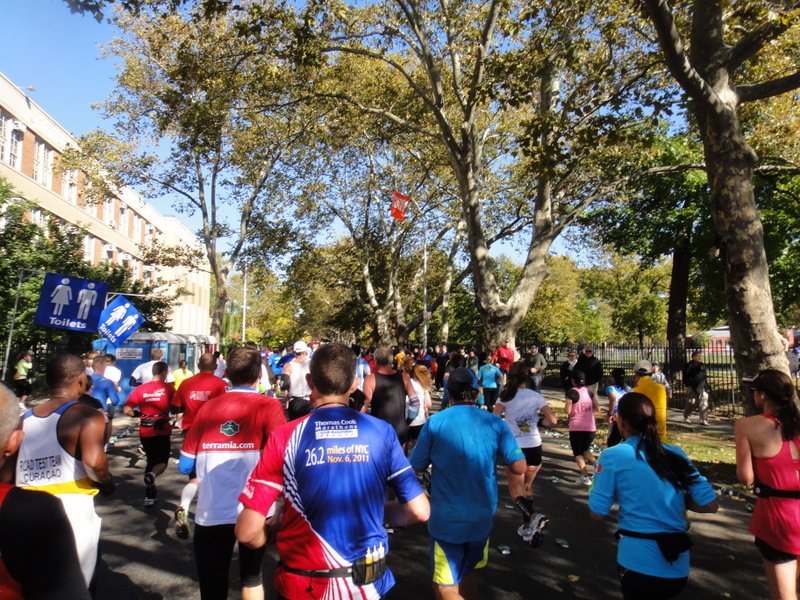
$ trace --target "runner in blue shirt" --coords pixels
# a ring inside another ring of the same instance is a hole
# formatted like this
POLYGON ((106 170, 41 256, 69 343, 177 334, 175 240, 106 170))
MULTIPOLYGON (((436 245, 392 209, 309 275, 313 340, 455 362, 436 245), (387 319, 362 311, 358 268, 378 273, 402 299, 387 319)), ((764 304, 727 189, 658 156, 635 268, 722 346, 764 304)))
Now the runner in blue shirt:
POLYGON ((488 541, 497 504, 496 460, 498 452, 513 474, 525 474, 526 461, 507 424, 498 416, 478 409, 475 404, 478 393, 473 372, 461 366, 452 372, 447 381, 452 407, 432 416, 424 427, 411 456, 411 465, 420 473, 432 465, 431 517, 428 523, 433 576, 437 597, 442 597, 443 588, 448 588, 468 600, 477 598, 477 569, 484 567, 488 559, 488 541))

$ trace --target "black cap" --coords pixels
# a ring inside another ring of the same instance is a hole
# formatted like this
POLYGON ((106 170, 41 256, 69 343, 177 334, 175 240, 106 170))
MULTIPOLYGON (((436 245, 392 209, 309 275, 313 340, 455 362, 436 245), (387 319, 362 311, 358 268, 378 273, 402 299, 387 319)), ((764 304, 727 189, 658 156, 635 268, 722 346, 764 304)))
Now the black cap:
POLYGON ((453 396, 456 396, 460 394, 464 391, 477 389, 477 385, 476 380, 472 372, 468 368, 460 367, 453 370, 447 381, 448 392, 453 396))

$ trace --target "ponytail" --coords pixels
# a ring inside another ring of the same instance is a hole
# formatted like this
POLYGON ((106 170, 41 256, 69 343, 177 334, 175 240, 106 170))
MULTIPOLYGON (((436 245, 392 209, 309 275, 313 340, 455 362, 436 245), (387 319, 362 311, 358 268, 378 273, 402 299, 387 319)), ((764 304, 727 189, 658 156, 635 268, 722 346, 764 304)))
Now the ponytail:
POLYGON ((527 367, 522 361, 516 361, 509 366, 506 382, 499 396, 499 400, 504 403, 513 400, 517 393, 520 387, 523 387, 527 380, 527 367))
POLYGON ((620 399, 618 413, 625 422, 626 428, 641 437, 636 448, 637 458, 641 459, 641 453, 650 466, 660 478, 670 483, 677 489, 688 490, 690 485, 699 475, 690 462, 682 456, 664 447, 659 437, 655 415, 655 409, 650 399, 643 394, 636 392, 629 392, 620 399))
POLYGON ((772 369, 768 369, 760 372, 752 382, 753 388, 762 391, 771 401, 775 407, 773 414, 780 424, 782 438, 788 441, 800 436, 800 403, 796 390, 790 377, 784 372, 772 369))

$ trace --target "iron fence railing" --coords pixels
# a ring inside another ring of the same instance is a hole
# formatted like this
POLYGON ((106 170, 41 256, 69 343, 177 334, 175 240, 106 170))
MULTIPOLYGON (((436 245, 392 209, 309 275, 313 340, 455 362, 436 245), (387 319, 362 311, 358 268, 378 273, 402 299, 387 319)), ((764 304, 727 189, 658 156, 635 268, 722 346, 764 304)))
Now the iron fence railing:
MULTIPOLYGON (((660 345, 646 345, 641 347, 637 344, 603 344, 594 346, 595 356, 603 363, 604 379, 599 389, 604 390, 610 382, 609 374, 613 368, 624 368, 628 383, 633 384, 633 365, 641 359, 659 362, 672 388, 672 397, 669 403, 669 407, 683 409, 687 398, 682 376, 683 367, 691 358, 692 353, 696 350, 702 351, 702 359, 705 364, 708 379, 710 411, 716 414, 728 416, 743 416, 745 411, 740 395, 740 385, 735 368, 733 350, 727 346, 713 346, 702 348, 688 348, 680 346, 660 345)), ((580 353, 582 347, 570 347, 553 346, 540 348, 540 352, 544 352, 549 364, 543 381, 545 385, 560 386, 560 367, 567 359, 568 352, 573 351, 580 353)), ((800 384, 800 380, 795 377, 796 386, 800 384)))

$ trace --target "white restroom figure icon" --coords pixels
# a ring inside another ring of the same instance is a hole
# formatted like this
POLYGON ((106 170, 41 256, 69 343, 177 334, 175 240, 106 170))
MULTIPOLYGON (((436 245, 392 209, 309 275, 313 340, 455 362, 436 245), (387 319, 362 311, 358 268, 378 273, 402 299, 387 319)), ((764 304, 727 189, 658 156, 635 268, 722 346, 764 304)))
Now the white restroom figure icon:
POLYGON ((54 306, 53 313, 54 316, 62 316, 63 307, 71 303, 73 296, 72 290, 68 285, 70 281, 68 277, 62 279, 60 284, 54 288, 51 294, 51 302, 54 306))
POLYGON ((92 306, 96 304, 98 294, 95 289, 95 284, 91 281, 87 286, 87 287, 81 290, 78 295, 77 300, 80 306, 77 317, 79 319, 84 319, 88 318, 89 312, 92 306))

